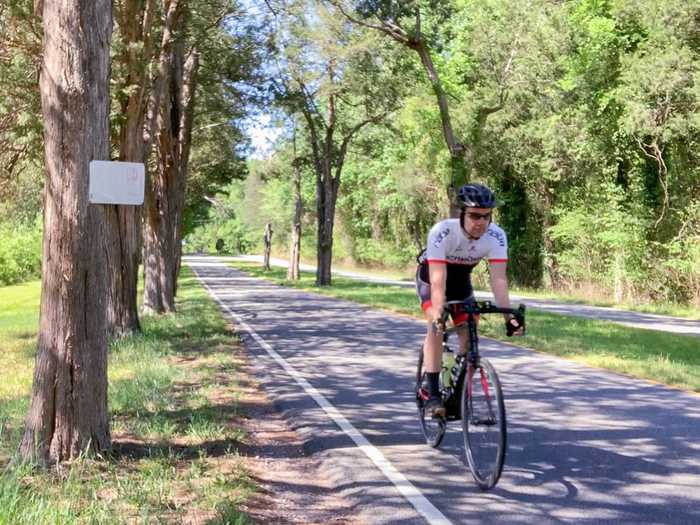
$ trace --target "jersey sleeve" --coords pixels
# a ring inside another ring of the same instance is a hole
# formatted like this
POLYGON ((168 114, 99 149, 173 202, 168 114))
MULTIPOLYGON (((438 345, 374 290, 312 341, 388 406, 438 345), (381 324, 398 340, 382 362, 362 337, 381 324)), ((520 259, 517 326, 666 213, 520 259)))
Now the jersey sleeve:
POLYGON ((446 246, 448 242, 448 238, 450 231, 450 226, 444 222, 442 222, 435 225, 430 231, 428 235, 428 240, 426 248, 426 260, 429 264, 440 263, 447 264, 446 250, 446 246))
POLYGON ((490 227, 487 233, 490 236, 491 240, 489 252, 487 256, 489 263, 506 263, 508 260, 508 253, 507 238, 505 232, 499 227, 490 227))

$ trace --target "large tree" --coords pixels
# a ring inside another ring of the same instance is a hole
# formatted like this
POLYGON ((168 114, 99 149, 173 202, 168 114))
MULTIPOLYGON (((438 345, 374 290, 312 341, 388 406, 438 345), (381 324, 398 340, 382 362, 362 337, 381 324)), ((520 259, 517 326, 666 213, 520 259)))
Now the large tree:
MULTIPOLYGON (((164 87, 157 112, 156 143, 156 168, 146 189, 146 214, 144 220, 144 308, 147 312, 156 313, 175 311, 176 280, 179 273, 181 233, 185 192, 185 181, 190 150, 196 76, 200 58, 196 49, 186 49, 182 34, 175 36, 172 44, 161 49, 161 78, 164 87)), ((186 2, 181 2, 173 32, 182 32, 186 2)))
MULTIPOLYGON (((143 137, 149 99, 155 96, 151 88, 152 84, 149 74, 156 53, 154 43, 157 27, 156 0, 124 0, 115 3, 115 66, 112 72, 113 81, 116 86, 116 117, 117 123, 114 142, 120 161, 146 163, 150 142, 143 137)), ((118 205, 108 209, 110 228, 106 243, 106 249, 110 255, 109 274, 111 279, 110 292, 107 297, 108 333, 118 336, 140 331, 137 303, 137 287, 141 242, 141 206, 128 206, 118 205)), ((165 12, 163 33, 168 37, 167 25, 172 23, 173 12, 165 12)))
POLYGON ((299 113, 303 118, 310 149, 311 164, 316 177, 317 251, 317 267, 316 284, 320 286, 330 285, 335 213, 342 172, 350 144, 362 129, 371 124, 379 124, 396 107, 398 96, 398 84, 373 42, 371 33, 346 25, 335 8, 302 1, 288 7, 284 12, 282 37, 277 42, 281 56, 279 81, 276 87, 279 103, 291 113, 299 113))
POLYGON ((145 285, 144 308, 157 313, 174 311, 177 278, 179 273, 186 180, 191 142, 194 88, 198 63, 198 53, 193 49, 186 57, 181 46, 177 46, 172 56, 173 64, 165 105, 159 116, 157 153, 158 161, 156 170, 151 179, 148 191, 145 246, 145 285))
POLYGON ((505 57, 493 52, 480 75, 483 82, 487 76, 494 79, 489 96, 475 101, 474 117, 469 125, 460 130, 455 125, 450 107, 462 103, 457 90, 448 88, 438 63, 445 60, 439 55, 457 35, 445 30, 451 26, 452 18, 457 19, 468 14, 470 9, 469 2, 418 0, 326 0, 337 7, 353 23, 379 32, 417 54, 433 92, 438 106, 443 137, 450 155, 451 174, 447 189, 452 216, 458 213, 454 199, 455 189, 473 177, 480 146, 483 130, 489 117, 503 108, 507 99, 513 63, 519 48, 522 28, 512 24, 506 37, 511 41, 505 57))
POLYGON ((148 312, 160 313, 174 310, 181 256, 181 242, 187 226, 186 219, 200 215, 207 197, 232 178, 241 176, 242 166, 236 147, 241 138, 238 122, 245 113, 238 84, 249 80, 256 63, 256 44, 244 19, 245 12, 236 0, 214 0, 204 3, 169 0, 170 9, 176 3, 178 15, 172 27, 172 37, 168 45, 163 38, 158 77, 163 83, 159 105, 152 115, 157 117, 154 129, 155 169, 147 187, 144 223, 144 309, 148 312))
POLYGON ((62 2, 46 0, 43 4, 43 58, 40 83, 45 142, 46 177, 44 211, 44 233, 42 293, 38 345, 31 402, 21 446, 21 454, 46 464, 75 458, 88 449, 103 450, 111 445, 107 409, 107 342, 105 310, 107 283, 104 274, 105 261, 102 242, 106 227, 105 206, 88 203, 89 161, 109 158, 109 95, 110 45, 112 30, 112 9, 110 0, 66 0, 62 2))

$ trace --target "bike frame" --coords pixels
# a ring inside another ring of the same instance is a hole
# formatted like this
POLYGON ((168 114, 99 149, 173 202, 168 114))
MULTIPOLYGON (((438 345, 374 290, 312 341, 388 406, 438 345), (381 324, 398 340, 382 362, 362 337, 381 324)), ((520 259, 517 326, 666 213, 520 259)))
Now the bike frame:
MULTIPOLYGON (((514 315, 522 326, 524 326, 524 316, 525 308, 522 304, 518 309, 508 308, 501 308, 488 301, 479 302, 471 300, 462 301, 447 301, 441 320, 444 326, 450 315, 449 306, 460 306, 464 309, 459 313, 467 313, 466 323, 469 337, 468 346, 466 350, 465 358, 460 361, 458 373, 450 388, 443 396, 444 403, 451 401, 456 392, 457 387, 462 381, 468 369, 472 375, 479 366, 480 355, 479 350, 479 342, 476 315, 497 313, 514 315)), ((443 329, 442 344, 443 348, 447 347, 447 342, 450 335, 463 329, 462 324, 443 329)), ((480 379, 485 394, 489 396, 487 380, 482 375, 480 379)), ((471 398, 472 376, 468 380, 468 394, 471 398)))
POLYGON ((440 319, 431 326, 435 335, 442 332, 442 367, 446 366, 445 353, 452 353, 447 344, 450 335, 465 329, 464 323, 446 327, 450 312, 449 306, 460 305, 459 313, 467 314, 466 329, 470 338, 466 349, 460 348, 453 363, 445 375, 445 368, 441 368, 441 395, 446 411, 445 415, 437 417, 426 415, 424 403, 430 398, 427 390, 422 386, 425 375, 423 348, 419 356, 416 378, 416 399, 422 431, 428 444, 434 448, 439 447, 445 434, 447 422, 461 419, 466 461, 475 480, 482 490, 490 489, 498 482, 504 465, 507 443, 506 417, 501 386, 496 371, 487 358, 480 359, 477 315, 494 313, 511 314, 516 318, 524 332, 525 324, 524 320, 525 306, 514 309, 497 307, 488 301, 478 302, 471 299, 462 301, 449 301, 440 319), (483 464, 480 443, 489 427, 495 427, 497 439, 493 446, 487 445, 486 455, 496 452, 491 461, 483 464), (485 397, 485 409, 477 409, 476 403, 482 403, 485 397), (478 369, 479 383, 474 381, 478 369))

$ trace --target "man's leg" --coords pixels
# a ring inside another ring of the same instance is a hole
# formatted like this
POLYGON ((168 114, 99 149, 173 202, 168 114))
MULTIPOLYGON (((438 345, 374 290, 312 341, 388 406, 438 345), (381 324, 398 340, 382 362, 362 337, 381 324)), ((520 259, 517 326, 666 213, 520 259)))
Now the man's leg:
POLYGON ((469 338, 468 327, 466 322, 459 327, 457 332, 459 340, 459 354, 465 355, 467 351, 469 338))
POLYGON ((427 333, 425 338, 423 347, 426 384, 429 396, 430 396, 425 406, 426 411, 433 417, 445 417, 445 408, 442 402, 439 390, 439 375, 441 370, 442 360, 442 332, 435 333, 433 329, 432 321, 426 314, 427 326, 427 333))
POLYGON ((439 389, 439 377, 442 361, 442 333, 437 333, 433 330, 432 319, 429 314, 431 295, 430 286, 427 280, 427 265, 417 268, 416 279, 417 292, 420 299, 427 323, 427 331, 423 346, 424 386, 428 392, 429 398, 426 402, 425 411, 433 417, 445 417, 445 408, 442 402, 439 389))

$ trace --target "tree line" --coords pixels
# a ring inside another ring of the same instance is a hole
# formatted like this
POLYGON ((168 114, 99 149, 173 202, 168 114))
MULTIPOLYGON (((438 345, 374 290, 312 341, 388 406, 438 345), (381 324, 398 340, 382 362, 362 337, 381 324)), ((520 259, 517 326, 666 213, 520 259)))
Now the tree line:
POLYGON ((319 284, 329 283, 329 253, 369 265, 410 266, 432 223, 449 214, 454 190, 467 179, 489 184, 501 200, 496 219, 510 236, 510 278, 521 286, 564 290, 583 289, 620 301, 668 301, 700 306, 700 188, 698 146, 700 6, 682 1, 578 0, 569 2, 484 0, 412 1, 373 0, 269 1, 272 51, 268 66, 278 73, 270 91, 283 131, 268 158, 256 161, 246 182, 236 182, 219 199, 227 210, 212 210, 213 223, 195 232, 191 240, 201 246, 218 232, 228 231, 231 252, 259 242, 261 223, 273 220, 281 250, 293 240, 291 223, 305 224, 301 244, 307 257, 317 254, 319 284), (300 222, 293 217, 298 199, 306 211, 300 222), (253 208, 266 215, 260 219, 249 212, 253 208))
POLYGON ((43 210, 42 294, 36 363, 30 407, 20 451, 23 457, 46 465, 74 458, 88 450, 103 451, 111 446, 107 406, 107 347, 109 339, 140 331, 137 291, 139 265, 144 271, 143 313, 158 314, 174 311, 185 217, 197 215, 205 196, 245 172, 242 123, 248 102, 244 84, 252 82, 257 70, 259 43, 245 11, 237 1, 139 0, 72 0, 68 2, 14 0, 0 4, 0 83, 6 96, 0 104, 0 182, 0 220, 9 229, 35 222, 38 210, 43 210), (145 163, 147 178, 144 206, 97 205, 88 203, 88 176, 90 160, 111 160, 145 163))

